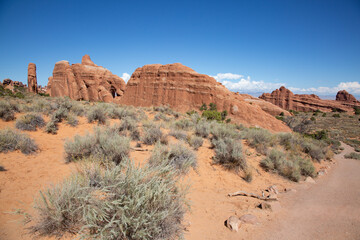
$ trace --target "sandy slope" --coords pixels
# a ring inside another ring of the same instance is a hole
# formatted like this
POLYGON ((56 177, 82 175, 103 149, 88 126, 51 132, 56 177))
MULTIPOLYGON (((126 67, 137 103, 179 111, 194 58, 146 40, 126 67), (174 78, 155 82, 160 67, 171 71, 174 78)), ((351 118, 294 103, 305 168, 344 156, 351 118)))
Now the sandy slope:
POLYGON ((345 159, 344 155, 354 150, 350 146, 343 144, 345 150, 340 154, 335 156, 337 166, 326 176, 318 180, 315 185, 305 184, 301 185, 298 192, 287 196, 282 199, 283 210, 273 217, 273 220, 264 224, 259 229, 246 236, 247 239, 265 239, 290 240, 325 239, 329 240, 334 239, 360 239, 360 160, 345 159))

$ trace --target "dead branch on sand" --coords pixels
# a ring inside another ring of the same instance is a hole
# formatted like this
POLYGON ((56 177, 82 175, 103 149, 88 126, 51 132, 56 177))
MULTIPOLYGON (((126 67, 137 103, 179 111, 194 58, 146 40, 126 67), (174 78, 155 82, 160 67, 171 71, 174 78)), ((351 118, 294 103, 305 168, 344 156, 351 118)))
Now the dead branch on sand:
POLYGON ((276 195, 275 194, 271 194, 265 197, 265 196, 262 197, 256 194, 252 193, 248 193, 244 191, 236 191, 238 192, 230 193, 228 195, 229 197, 238 196, 242 196, 251 197, 266 201, 275 201, 273 200, 277 201, 278 199, 276 195))

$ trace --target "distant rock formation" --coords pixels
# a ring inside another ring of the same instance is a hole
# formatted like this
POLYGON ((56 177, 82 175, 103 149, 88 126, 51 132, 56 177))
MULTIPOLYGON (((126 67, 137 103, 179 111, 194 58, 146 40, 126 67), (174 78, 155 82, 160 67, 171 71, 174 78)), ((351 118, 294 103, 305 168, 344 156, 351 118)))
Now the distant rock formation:
POLYGON ((204 74, 200 74, 189 68, 179 63, 163 65, 159 64, 146 65, 135 70, 127 84, 125 93, 118 103, 129 105, 149 107, 148 106, 170 105, 174 109, 182 112, 197 109, 203 104, 215 103, 219 111, 225 110, 229 113, 229 117, 235 122, 242 123, 248 126, 258 126, 275 131, 291 131, 283 122, 278 120, 265 111, 258 105, 244 100, 245 98, 239 94, 232 92, 227 89, 213 78, 204 74))
POLYGON ((19 87, 26 87, 26 85, 25 85, 21 82, 18 81, 14 81, 8 78, 6 79, 4 79, 2 84, 6 89, 6 87, 11 90, 13 90, 13 88, 14 86, 19 87))
MULTIPOLYGON (((303 112, 314 111, 319 110, 325 112, 330 112, 335 109, 339 111, 348 112, 352 112, 355 105, 357 105, 356 103, 352 104, 348 104, 350 100, 345 101, 339 100, 336 101, 332 100, 324 100, 320 99, 317 95, 311 94, 294 94, 288 89, 283 86, 270 93, 264 93, 258 98, 265 100, 274 104, 286 110, 305 111, 303 112)), ((338 94, 337 99, 352 99, 353 96, 345 91, 348 94, 342 93, 338 94)))
POLYGON ((357 101, 357 100, 353 95, 349 93, 345 90, 341 90, 340 92, 339 90, 336 96, 336 101, 340 101, 350 103, 359 103, 359 101, 357 101))
POLYGON ((36 65, 33 63, 29 63, 28 68, 28 91, 34 93, 38 93, 37 81, 36 70, 36 65))
POLYGON ((67 96, 75 100, 81 100, 98 101, 111 102, 115 101, 123 95, 126 85, 124 80, 116 75, 113 74, 108 70, 93 63, 88 55, 83 56, 81 64, 74 64, 70 65, 68 61, 63 60, 56 63, 53 72, 53 76, 49 77, 49 81, 47 87, 47 91, 52 97, 67 96))

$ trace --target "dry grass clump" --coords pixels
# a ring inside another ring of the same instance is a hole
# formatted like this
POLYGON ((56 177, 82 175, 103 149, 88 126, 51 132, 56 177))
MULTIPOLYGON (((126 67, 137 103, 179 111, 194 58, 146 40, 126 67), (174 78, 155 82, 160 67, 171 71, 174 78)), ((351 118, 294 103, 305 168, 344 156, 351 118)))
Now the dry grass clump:
POLYGON ((75 161, 87 157, 95 157, 102 160, 109 160, 117 164, 119 164, 124 158, 128 157, 129 152, 130 148, 130 140, 128 137, 122 136, 108 128, 95 128, 94 133, 83 136, 76 135, 72 140, 67 140, 64 145, 65 149, 66 157, 65 157, 67 162, 75 161))
POLYGON ((186 174, 191 167, 195 169, 197 165, 197 161, 196 154, 192 150, 188 148, 182 143, 177 143, 170 146, 170 148, 162 144, 158 143, 155 147, 151 156, 148 163, 152 166, 159 166, 163 165, 169 166, 176 171, 182 174, 186 174))
POLYGON ((314 166, 310 159, 304 158, 297 156, 291 156, 287 158, 284 153, 276 149, 272 149, 267 155, 260 163, 263 168, 268 171, 272 171, 293 181, 297 182, 301 179, 301 175, 306 176, 312 176, 312 177, 316 176, 314 166))
POLYGON ((198 150, 200 146, 201 147, 203 144, 203 138, 198 136, 192 135, 189 139, 188 141, 190 146, 194 148, 196 150, 198 150))
POLYGON ((187 119, 183 118, 185 119, 181 119, 174 122, 174 126, 176 129, 185 130, 191 130, 193 128, 194 124, 191 120, 187 119))
POLYGON ((186 132, 181 130, 171 129, 169 133, 169 135, 174 137, 179 140, 186 140, 187 138, 187 134, 186 132))
POLYGON ((0 152, 5 152, 19 150, 23 153, 25 154, 29 154, 33 153, 37 151, 38 147, 34 140, 30 138, 29 137, 28 135, 24 134, 12 129, 2 129, 4 130, 0 130, 0 152))
POLYGON ((195 133, 196 135, 201 137, 206 138, 209 136, 210 132, 211 125, 209 121, 203 120, 199 120, 195 125, 195 133))
POLYGON ((177 239, 182 237, 184 228, 181 223, 186 211, 185 191, 178 186, 174 172, 163 166, 156 167, 152 166, 135 167, 130 160, 125 163, 117 166, 112 166, 105 169, 95 165, 86 168, 67 179, 62 183, 42 192, 35 205, 39 216, 31 230, 37 236, 54 236, 60 238, 66 233, 75 234, 82 239, 117 239, 121 240, 136 239, 153 240, 168 239, 177 239))
POLYGON ((214 147, 215 151, 215 155, 213 158, 214 163, 219 164, 226 168, 226 169, 238 171, 242 169, 242 170, 246 170, 248 168, 247 164, 246 159, 242 151, 242 145, 240 141, 229 137, 225 137, 223 138, 217 138, 212 139, 212 143, 214 147))
POLYGON ((145 143, 143 144, 152 145, 155 143, 160 140, 163 135, 163 134, 159 126, 155 124, 151 123, 149 124, 143 125, 143 132, 142 141, 145 143))
POLYGON ((4 101, 0 101, 0 118, 5 121, 11 121, 15 119, 15 115, 14 114, 15 112, 13 108, 8 102, 4 101))
POLYGON ((95 106, 90 109, 87 115, 88 122, 91 123, 97 120, 98 124, 106 124, 106 122, 108 118, 107 114, 104 108, 103 108, 100 104, 95 106))
POLYGON ((43 127, 45 124, 45 122, 41 115, 33 113, 29 113, 20 117, 20 118, 16 120, 16 125, 15 125, 17 129, 31 131, 36 131, 37 127, 43 127))
POLYGON ((263 154, 267 154, 269 147, 274 146, 276 142, 276 137, 273 135, 267 130, 260 128, 250 128, 245 131, 245 134, 244 138, 248 140, 248 145, 256 149, 257 152, 263 154))
POLYGON ((353 152, 350 153, 345 155, 345 158, 351 159, 360 160, 360 154, 353 152))

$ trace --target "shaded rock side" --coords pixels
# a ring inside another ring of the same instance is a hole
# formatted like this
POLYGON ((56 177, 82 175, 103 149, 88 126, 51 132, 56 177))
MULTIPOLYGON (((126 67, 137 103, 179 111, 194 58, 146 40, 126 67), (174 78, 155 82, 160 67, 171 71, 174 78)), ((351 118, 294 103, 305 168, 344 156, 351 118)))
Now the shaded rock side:
POLYGON ((353 112, 353 107, 348 104, 344 104, 340 101, 328 100, 324 100, 320 99, 317 95, 313 94, 294 94, 288 89, 283 86, 275 90, 271 93, 264 93, 258 98, 265 100, 286 110, 305 111, 303 112, 314 111, 319 110, 325 112, 330 112, 335 109, 340 111, 347 112, 353 112))
POLYGON ((36 65, 33 63, 29 63, 28 68, 28 90, 29 92, 38 93, 37 79, 36 72, 36 65))
POLYGON ((200 74, 189 68, 179 63, 163 65, 160 64, 146 65, 135 70, 127 84, 125 93, 120 100, 121 104, 147 107, 151 106, 168 105, 177 111, 184 112, 191 110, 197 110, 204 103, 215 103, 219 111, 226 110, 233 122, 242 123, 248 126, 258 126, 269 129, 273 131, 291 131, 286 125, 261 109, 258 105, 247 102, 238 94, 231 92, 213 78, 204 74, 200 74))
POLYGON ((108 102, 114 102, 122 96, 126 87, 125 81, 118 76, 113 74, 108 70, 100 66, 95 65, 91 60, 89 56, 85 55, 82 60, 82 64, 74 64, 70 65, 68 61, 63 60, 56 63, 53 72, 53 76, 49 77, 49 81, 47 87, 47 91, 52 97, 67 96, 75 100, 101 101, 108 102))

